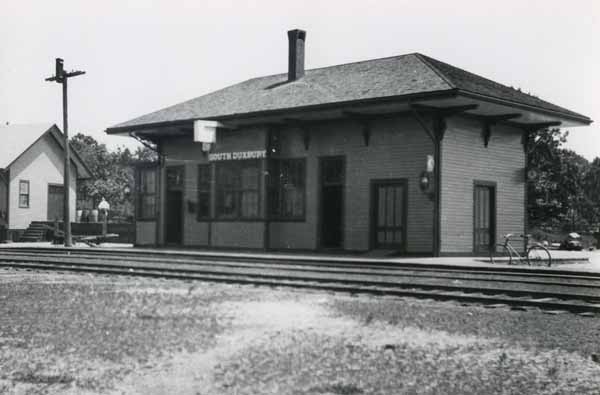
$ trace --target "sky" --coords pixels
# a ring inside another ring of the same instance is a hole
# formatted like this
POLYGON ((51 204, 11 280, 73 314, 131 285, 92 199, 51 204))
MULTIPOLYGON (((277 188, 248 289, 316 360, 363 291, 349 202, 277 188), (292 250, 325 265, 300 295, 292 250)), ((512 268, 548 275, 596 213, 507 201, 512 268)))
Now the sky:
POLYGON ((345 0, 257 1, 207 0, 131 1, 0 0, 0 123, 54 122, 62 127, 62 106, 60 85, 43 80, 54 74, 54 58, 64 58, 66 70, 84 70, 87 74, 69 80, 69 132, 88 134, 112 148, 123 145, 134 148, 133 139, 106 135, 103 130, 113 125, 250 78, 287 72, 287 30, 298 28, 307 30, 306 69, 415 52, 419 52, 510 86, 518 87, 543 99, 590 117, 597 122, 589 126, 570 129, 567 147, 590 160, 600 156, 600 6, 599 0, 512 0, 494 1, 472 0, 435 1, 422 0, 360 1, 345 0))

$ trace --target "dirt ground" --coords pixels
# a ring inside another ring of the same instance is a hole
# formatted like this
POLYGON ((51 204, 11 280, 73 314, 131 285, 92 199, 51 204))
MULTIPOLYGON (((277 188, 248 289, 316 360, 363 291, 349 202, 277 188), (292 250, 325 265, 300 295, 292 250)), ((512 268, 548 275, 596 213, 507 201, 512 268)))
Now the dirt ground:
POLYGON ((517 394, 596 394, 600 392, 600 319, 569 314, 547 314, 537 311, 514 311, 507 308, 487 308, 404 298, 379 297, 212 283, 8 270, 0 270, 0 393, 15 394, 517 394))

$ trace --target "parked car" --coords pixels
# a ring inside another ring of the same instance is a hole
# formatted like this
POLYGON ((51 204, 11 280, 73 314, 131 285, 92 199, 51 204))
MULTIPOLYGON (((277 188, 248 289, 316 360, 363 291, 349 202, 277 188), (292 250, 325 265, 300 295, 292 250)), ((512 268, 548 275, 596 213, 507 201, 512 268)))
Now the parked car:
POLYGON ((568 234, 567 238, 561 242, 559 249, 572 251, 573 250, 580 251, 584 248, 583 247, 581 240, 581 236, 577 233, 573 232, 568 234))

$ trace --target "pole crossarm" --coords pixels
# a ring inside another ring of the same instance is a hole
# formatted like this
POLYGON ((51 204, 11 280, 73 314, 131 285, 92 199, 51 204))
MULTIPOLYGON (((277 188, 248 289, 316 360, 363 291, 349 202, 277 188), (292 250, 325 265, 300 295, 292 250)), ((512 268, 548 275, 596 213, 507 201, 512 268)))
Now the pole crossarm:
POLYGON ((64 72, 62 76, 54 76, 46 78, 45 81, 51 81, 51 82, 55 81, 59 83, 63 83, 64 79, 73 77, 85 74, 87 72, 83 71, 74 71, 70 72, 64 72))

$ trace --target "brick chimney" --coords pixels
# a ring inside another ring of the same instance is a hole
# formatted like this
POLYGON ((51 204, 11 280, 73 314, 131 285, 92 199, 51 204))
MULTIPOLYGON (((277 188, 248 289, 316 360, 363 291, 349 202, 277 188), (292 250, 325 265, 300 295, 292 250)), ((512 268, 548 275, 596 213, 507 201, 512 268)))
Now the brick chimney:
POLYGON ((303 77, 305 73, 304 66, 306 31, 296 29, 288 31, 289 46, 288 67, 288 83, 299 79, 303 77))

